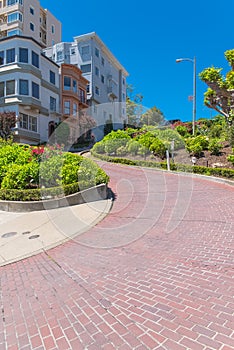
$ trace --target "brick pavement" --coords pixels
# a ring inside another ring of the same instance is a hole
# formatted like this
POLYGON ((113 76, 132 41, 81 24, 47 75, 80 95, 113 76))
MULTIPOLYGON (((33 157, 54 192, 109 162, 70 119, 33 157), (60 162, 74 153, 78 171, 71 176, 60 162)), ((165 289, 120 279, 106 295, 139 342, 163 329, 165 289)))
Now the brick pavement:
POLYGON ((56 350, 134 349, 203 350, 230 350, 234 348, 234 187, 201 179, 164 173, 156 171, 102 163, 103 167, 111 177, 111 187, 116 196, 111 213, 94 228, 73 240, 48 252, 1 268, 1 289, 0 350, 56 350))

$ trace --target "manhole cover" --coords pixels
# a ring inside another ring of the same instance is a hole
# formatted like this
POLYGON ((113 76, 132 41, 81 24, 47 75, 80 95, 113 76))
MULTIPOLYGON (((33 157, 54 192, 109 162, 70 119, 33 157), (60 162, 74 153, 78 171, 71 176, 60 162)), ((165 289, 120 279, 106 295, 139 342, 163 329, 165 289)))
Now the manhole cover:
POLYGON ((5 238, 9 238, 14 236, 17 235, 17 232, 9 232, 4 234, 0 237, 5 238))
POLYGON ((22 233, 22 235, 26 235, 32 233, 30 231, 26 231, 22 233))
POLYGON ((36 239, 40 237, 40 235, 33 235, 28 238, 30 239, 36 239))

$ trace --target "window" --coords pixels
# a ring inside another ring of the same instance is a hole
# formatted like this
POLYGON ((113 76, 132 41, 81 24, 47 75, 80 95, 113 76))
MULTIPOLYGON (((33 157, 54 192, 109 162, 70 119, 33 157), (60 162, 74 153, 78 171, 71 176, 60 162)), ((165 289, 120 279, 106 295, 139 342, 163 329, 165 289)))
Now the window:
POLYGON ((55 86, 55 73, 54 72, 50 70, 50 83, 54 84, 55 86))
POLYGON ((85 103, 86 102, 85 95, 85 91, 81 89, 79 89, 79 97, 81 102, 85 103))
POLYGON ((81 53, 82 55, 86 55, 89 54, 89 45, 85 45, 87 46, 82 46, 81 49, 81 53))
POLYGON ((123 78, 123 85, 125 85, 125 78, 123 78))
POLYGON ((56 110, 56 99, 55 98, 50 96, 50 110, 55 112, 56 110))
POLYGON ((33 31, 34 31, 34 25, 31 21, 30 23, 30 30, 33 31))
POLYGON ((17 21, 21 21, 22 23, 22 14, 19 12, 14 12, 10 14, 7 16, 7 22, 9 23, 17 21))
POLYGON ((0 97, 4 97, 4 82, 0 82, 0 97))
POLYGON ((64 90, 71 90, 71 78, 70 77, 64 76, 64 90))
POLYGON ((4 51, 0 51, 0 65, 3 65, 4 63, 4 51))
POLYGON ((73 103, 73 116, 77 116, 78 108, 77 103, 73 103))
POLYGON ((95 49, 95 53, 96 57, 99 57, 99 51, 96 47, 95 49))
POLYGON ((39 68, 39 55, 33 51, 32 52, 32 65, 33 65, 38 68, 39 68))
POLYGON ((53 35, 55 32, 55 28, 53 24, 51 27, 51 31, 53 35))
POLYGON ((63 51, 57 51, 57 61, 62 61, 63 59, 63 51))
POLYGON ((105 61, 103 57, 101 59, 102 66, 104 66, 105 65, 105 61))
POLYGON ((71 48, 70 52, 72 56, 73 55, 77 52, 76 51, 75 48, 71 48))
POLYGON ((95 93, 98 95, 100 95, 100 91, 98 87, 96 85, 95 88, 95 93))
POLYGON ((105 79, 103 75, 101 75, 101 80, 103 84, 105 83, 105 79))
POLYGON ((9 30, 7 33, 7 35, 8 37, 16 35, 22 35, 22 31, 18 29, 12 29, 14 30, 9 30))
POLYGON ((24 63, 28 63, 28 49, 26 48, 19 48, 19 62, 24 63))
POLYGON ((91 64, 84 64, 86 65, 81 65, 81 68, 80 66, 82 73, 87 73, 91 72, 91 64))
POLYGON ((32 7, 30 7, 30 14, 34 15, 34 8, 32 7))
POLYGON ((90 84, 87 84, 86 91, 88 93, 90 93, 90 84))
POLYGON ((75 80, 73 80, 73 92, 76 93, 77 93, 77 81, 75 80))
POLYGON ((6 96, 13 95, 15 94, 15 80, 8 80, 10 81, 6 81, 6 96))
POLYGON ((39 99, 39 85, 37 83, 33 82, 32 83, 32 96, 35 98, 39 99))
POLYGON ((64 101, 64 114, 70 115, 70 101, 64 101))
POLYGON ((22 5, 23 4, 23 0, 7 0, 7 6, 11 6, 17 4, 18 3, 22 5))
POLYGON ((10 63, 15 62, 15 49, 14 48, 6 50, 6 63, 10 63))
POLYGON ((20 114, 20 128, 28 130, 35 132, 37 132, 37 117, 32 116, 21 113, 20 114))
POLYGON ((29 118, 29 130, 35 132, 37 132, 37 118, 32 116, 28 116, 29 118))
POLYGON ((22 95, 29 95, 29 89, 28 80, 26 80, 20 79, 19 82, 19 94, 22 95))
POLYGON ((100 77, 99 76, 99 68, 97 67, 95 67, 95 72, 96 76, 100 77))
POLYGON ((122 95, 122 100, 125 101, 126 100, 126 96, 124 92, 122 95))
POLYGON ((20 128, 27 129, 28 131, 28 115, 21 113, 20 114, 20 128))

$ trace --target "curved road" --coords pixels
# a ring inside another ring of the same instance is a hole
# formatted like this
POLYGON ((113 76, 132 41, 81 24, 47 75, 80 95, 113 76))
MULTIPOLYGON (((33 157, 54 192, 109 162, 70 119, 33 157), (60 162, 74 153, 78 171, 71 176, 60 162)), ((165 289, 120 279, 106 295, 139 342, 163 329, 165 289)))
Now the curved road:
POLYGON ((1 289, 0 350, 72 350, 126 349, 210 350, 232 350, 234 346, 234 187, 204 179, 146 169, 103 163, 99 162, 111 178, 110 186, 115 196, 111 213, 95 227, 71 241, 47 252, 1 268, 1 289))

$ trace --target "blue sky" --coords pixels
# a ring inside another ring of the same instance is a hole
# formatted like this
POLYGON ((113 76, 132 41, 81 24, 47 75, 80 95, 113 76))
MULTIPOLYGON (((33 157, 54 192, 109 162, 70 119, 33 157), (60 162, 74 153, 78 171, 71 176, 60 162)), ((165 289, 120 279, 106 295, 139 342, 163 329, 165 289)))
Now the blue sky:
MULTIPOLYGON (((229 67, 224 57, 224 51, 234 48, 234 0, 201 0, 191 1, 185 0, 169 1, 145 0, 141 2, 134 0, 119 0, 115 2, 91 0, 87 2, 82 2, 75 0, 40 0, 41 6, 49 9, 63 24, 63 41, 72 41, 74 36, 94 31, 96 32, 129 73, 128 83, 134 85, 136 93, 140 93, 144 96, 143 103, 146 108, 157 106, 164 114, 166 119, 173 119, 192 120, 192 102, 187 100, 193 91, 193 66, 191 62, 175 63, 176 58, 192 58, 196 56, 198 73, 208 66, 224 67, 224 74, 228 71, 229 67)), ((197 118, 205 117, 209 118, 217 114, 203 105, 203 94, 207 86, 197 78, 197 118)))

